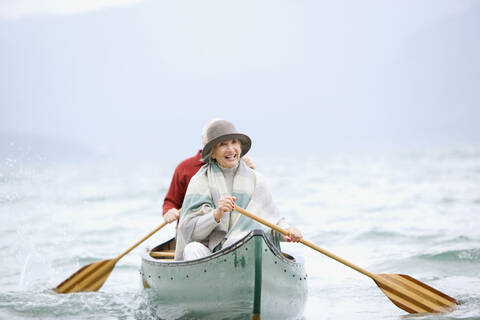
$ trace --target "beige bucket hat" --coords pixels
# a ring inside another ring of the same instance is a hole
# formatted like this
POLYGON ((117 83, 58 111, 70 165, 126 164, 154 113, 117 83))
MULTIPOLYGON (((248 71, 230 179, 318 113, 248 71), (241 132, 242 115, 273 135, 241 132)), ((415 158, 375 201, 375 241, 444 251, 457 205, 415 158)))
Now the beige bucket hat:
POLYGON ((216 120, 210 125, 206 131, 206 143, 202 151, 202 159, 206 162, 210 161, 210 158, 213 147, 217 144, 223 141, 234 139, 238 139, 241 143, 241 153, 240 157, 243 157, 249 150, 251 146, 251 139, 246 135, 238 132, 235 127, 231 122, 224 120, 216 120))

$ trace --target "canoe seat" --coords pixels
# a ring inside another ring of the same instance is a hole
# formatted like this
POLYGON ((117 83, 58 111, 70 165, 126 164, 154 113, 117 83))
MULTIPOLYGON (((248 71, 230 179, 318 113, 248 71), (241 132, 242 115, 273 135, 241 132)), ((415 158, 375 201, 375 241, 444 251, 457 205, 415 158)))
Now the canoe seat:
POLYGON ((282 255, 286 258, 294 262, 297 260, 292 256, 287 253, 283 252, 282 251, 282 255))
POLYGON ((151 253, 150 251, 150 256, 154 258, 161 259, 174 259, 175 252, 173 251, 152 251, 151 253))

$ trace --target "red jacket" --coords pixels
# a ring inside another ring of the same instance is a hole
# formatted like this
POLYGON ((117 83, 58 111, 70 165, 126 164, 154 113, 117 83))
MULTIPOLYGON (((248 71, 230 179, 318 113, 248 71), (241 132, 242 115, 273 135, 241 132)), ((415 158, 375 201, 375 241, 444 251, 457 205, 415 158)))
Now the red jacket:
POLYGON ((205 163, 201 160, 201 150, 199 150, 195 156, 186 159, 179 164, 176 168, 174 172, 172 180, 168 191, 165 197, 163 205, 163 215, 170 209, 172 208, 181 209, 188 185, 191 179, 199 170, 205 163))

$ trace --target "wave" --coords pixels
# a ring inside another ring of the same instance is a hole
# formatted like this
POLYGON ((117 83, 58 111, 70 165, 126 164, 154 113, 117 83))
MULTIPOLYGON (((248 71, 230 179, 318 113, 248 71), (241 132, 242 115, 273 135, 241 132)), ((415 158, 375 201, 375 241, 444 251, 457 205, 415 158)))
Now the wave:
POLYGON ((391 231, 384 231, 376 229, 371 230, 366 232, 363 232, 354 236, 353 235, 353 240, 375 240, 388 238, 390 239, 394 238, 398 239, 400 238, 404 238, 407 236, 400 234, 402 233, 391 231))
POLYGON ((385 240, 405 243, 403 242, 413 242, 415 243, 419 241, 432 241, 438 238, 440 234, 436 233, 412 234, 409 232, 402 232, 402 230, 387 230, 378 228, 374 228, 367 231, 359 232, 350 236, 350 240, 357 241, 387 241, 385 240))
POLYGON ((387 272, 393 270, 401 270, 405 273, 412 272, 413 274, 418 273, 428 273, 428 270, 436 270, 435 275, 439 272, 448 275, 460 274, 465 275, 469 274, 478 276, 478 270, 480 266, 480 248, 473 248, 471 249, 461 249, 447 250, 436 253, 431 253, 413 254, 409 256, 399 257, 392 256, 388 259, 384 259, 376 264, 372 265, 372 267, 379 271, 387 272))
POLYGON ((418 255, 417 258, 430 261, 456 262, 480 262, 480 248, 475 248, 471 249, 467 249, 451 250, 438 253, 434 254, 426 254, 418 255))

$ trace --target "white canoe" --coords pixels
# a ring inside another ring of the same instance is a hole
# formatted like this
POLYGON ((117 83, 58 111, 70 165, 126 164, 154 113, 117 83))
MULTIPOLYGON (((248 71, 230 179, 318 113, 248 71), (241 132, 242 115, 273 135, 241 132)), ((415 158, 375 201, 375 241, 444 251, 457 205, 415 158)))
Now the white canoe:
POLYGON ((237 318, 248 319, 298 319, 303 314, 308 294, 307 277, 302 258, 279 252, 262 230, 254 230, 238 242, 211 255, 200 259, 187 261, 172 261, 176 241, 173 239, 158 246, 143 255, 140 274, 145 288, 151 288, 151 303, 160 317, 173 318, 185 317, 189 318, 230 319, 237 318))

